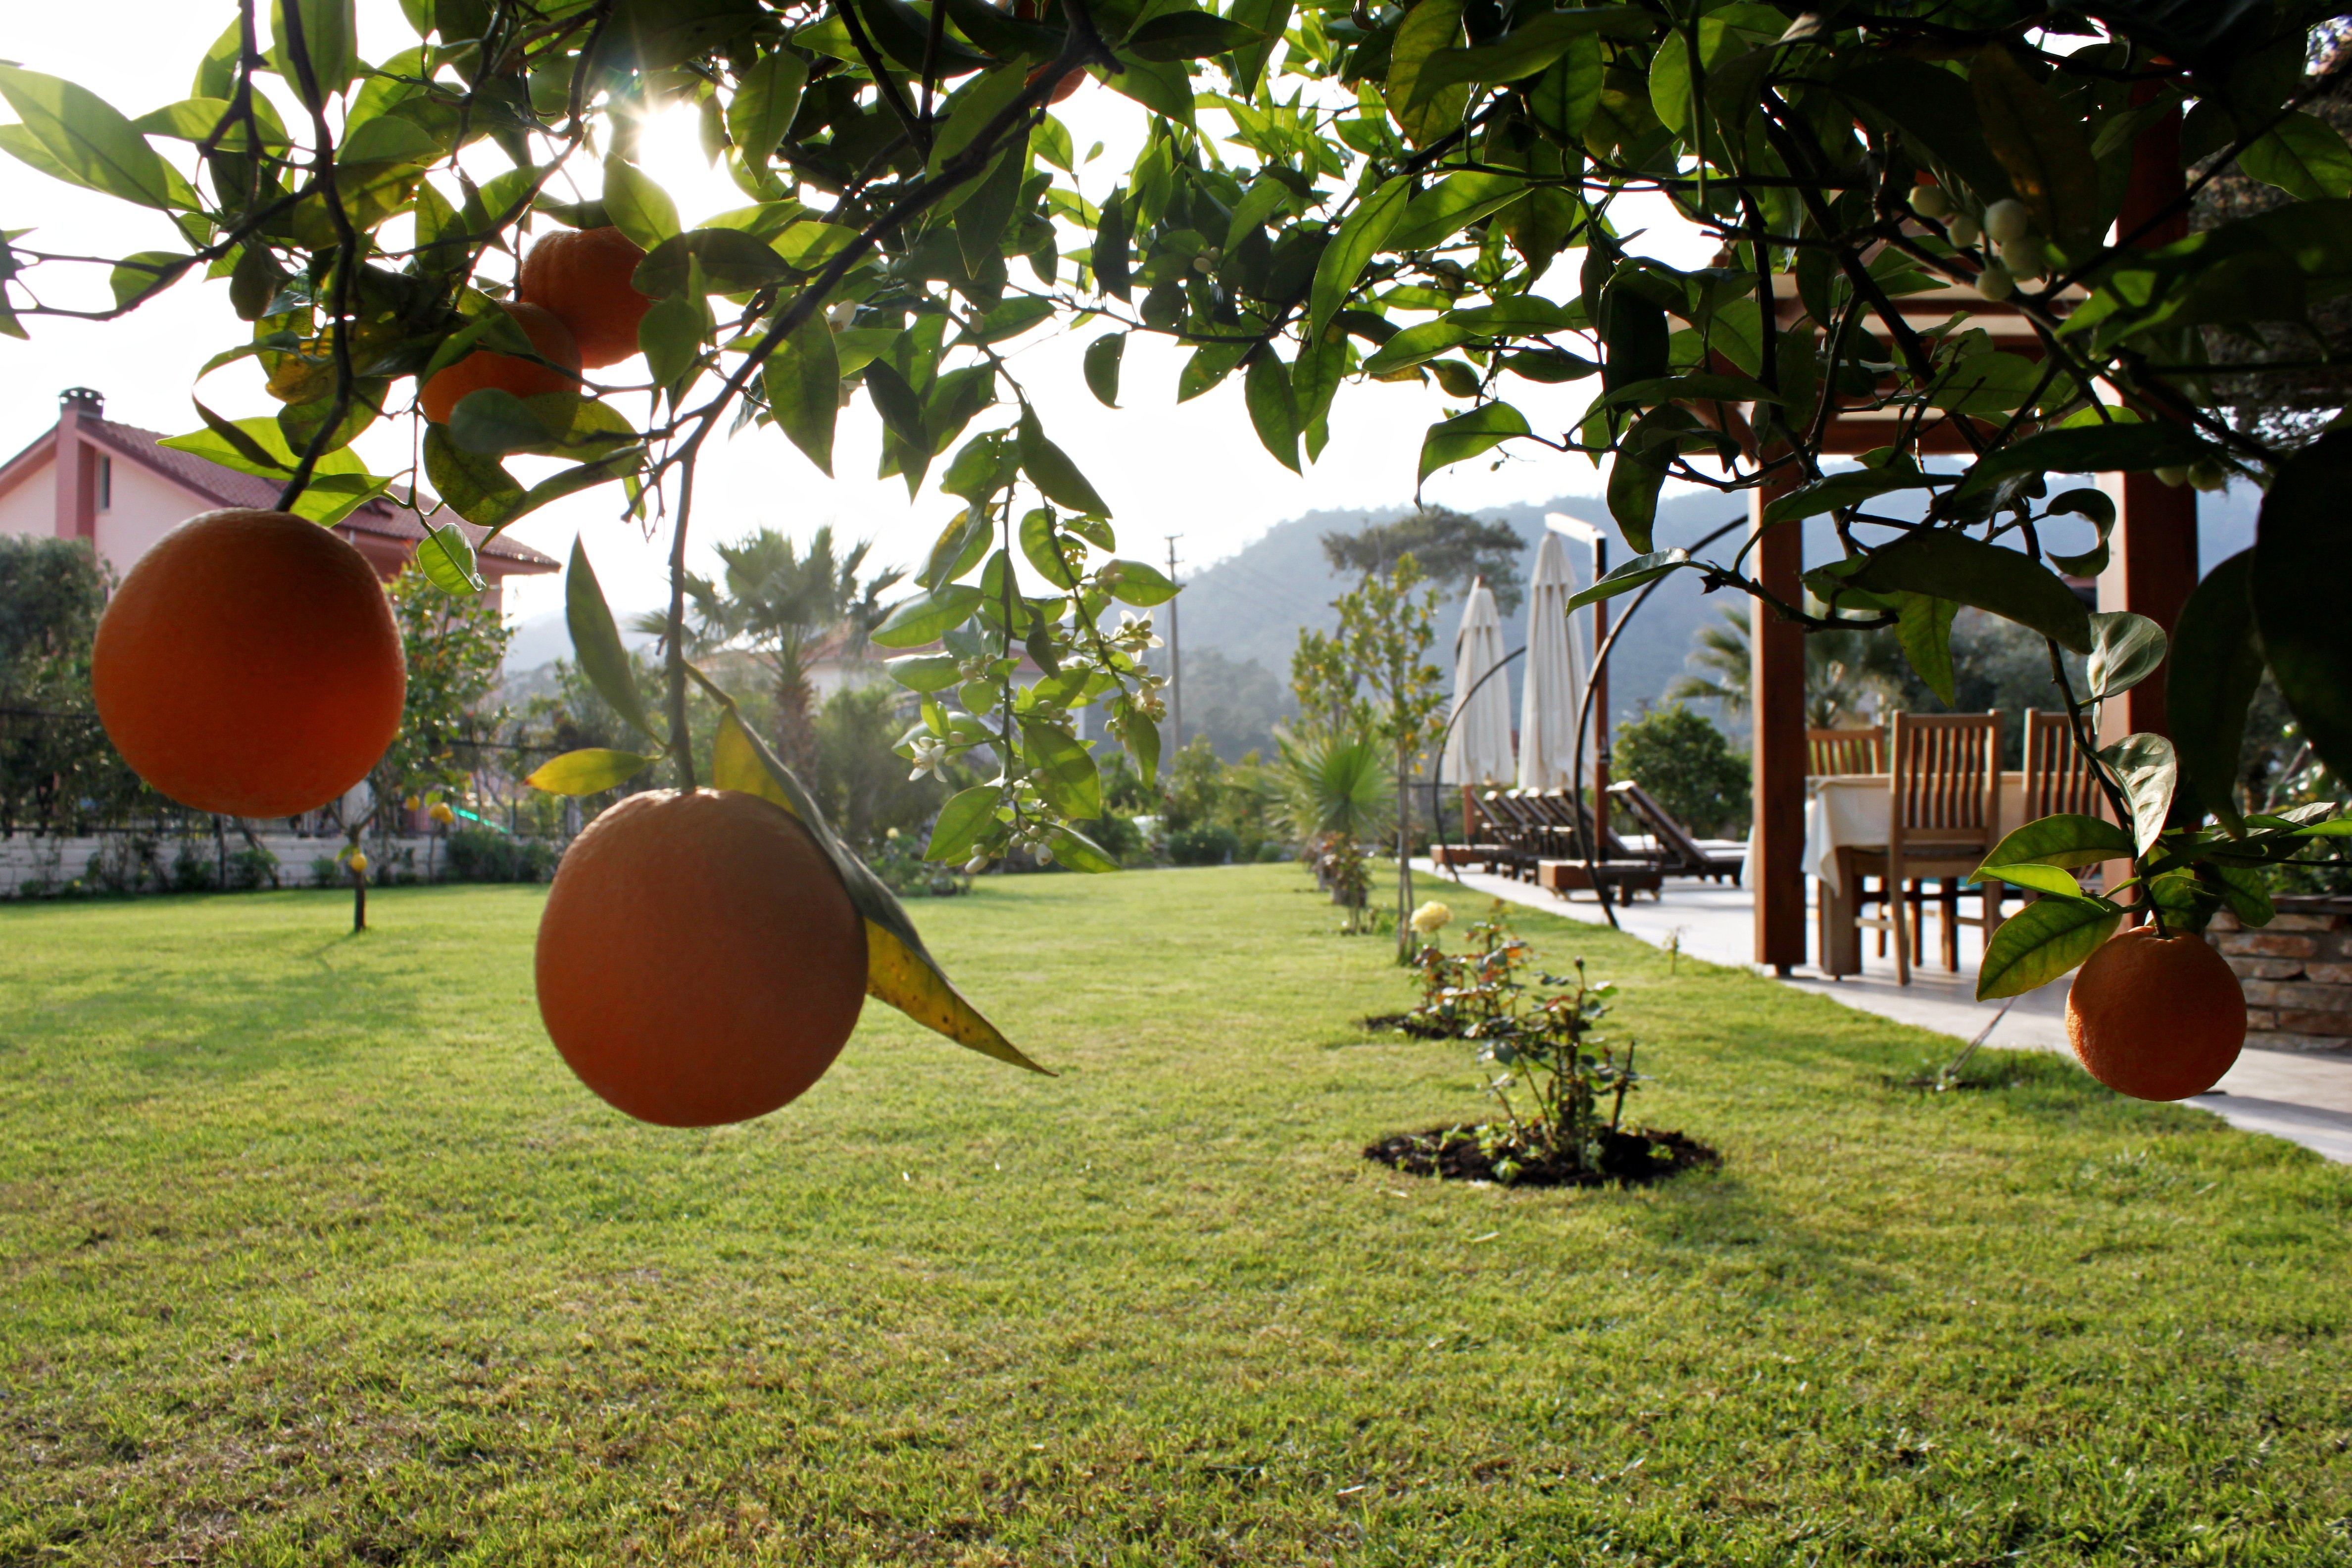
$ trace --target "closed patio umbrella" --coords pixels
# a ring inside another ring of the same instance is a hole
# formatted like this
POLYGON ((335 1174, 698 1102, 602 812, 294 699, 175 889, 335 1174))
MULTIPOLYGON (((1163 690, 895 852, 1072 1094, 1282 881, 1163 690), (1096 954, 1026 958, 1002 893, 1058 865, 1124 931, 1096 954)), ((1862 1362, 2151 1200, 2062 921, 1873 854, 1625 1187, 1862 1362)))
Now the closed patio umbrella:
MULTIPOLYGON (((1575 734, 1587 679, 1587 661, 1582 641, 1566 606, 1576 589, 1562 538, 1548 529, 1540 543, 1528 599, 1528 625, 1517 780, 1522 789, 1547 791, 1570 787, 1575 752, 1575 734)), ((1589 742, 1584 755, 1593 755, 1589 742)))
POLYGON ((1507 678, 1487 679, 1504 658, 1500 622, 1492 591, 1480 580, 1473 584, 1456 635, 1451 731, 1443 757, 1443 776, 1447 782, 1468 785, 1510 784, 1514 772, 1507 678))

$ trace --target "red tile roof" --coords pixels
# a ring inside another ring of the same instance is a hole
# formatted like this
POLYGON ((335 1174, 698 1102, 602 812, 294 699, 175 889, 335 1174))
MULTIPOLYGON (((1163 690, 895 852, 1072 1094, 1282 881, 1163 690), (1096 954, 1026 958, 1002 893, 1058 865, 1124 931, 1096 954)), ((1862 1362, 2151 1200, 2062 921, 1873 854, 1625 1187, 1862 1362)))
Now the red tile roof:
MULTIPOLYGON (((80 423, 84 435, 222 507, 274 509, 281 487, 273 482, 160 444, 164 438, 154 432, 116 422, 85 416, 80 423)), ((453 519, 483 557, 501 565, 492 575, 534 574, 560 569, 560 562, 505 535, 483 542, 486 529, 453 519)), ((424 538, 425 530, 415 513, 380 499, 362 505, 337 525, 338 529, 413 542, 424 538)), ((37 449, 56 434, 54 429, 27 451, 37 449)))

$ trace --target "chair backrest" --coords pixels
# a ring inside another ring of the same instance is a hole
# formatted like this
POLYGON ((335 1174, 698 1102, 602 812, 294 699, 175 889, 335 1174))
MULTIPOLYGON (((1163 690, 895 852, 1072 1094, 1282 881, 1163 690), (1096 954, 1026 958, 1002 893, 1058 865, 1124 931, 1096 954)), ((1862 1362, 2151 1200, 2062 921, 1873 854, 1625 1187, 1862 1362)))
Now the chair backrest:
POLYGON ((2001 716, 1997 710, 1979 714, 1894 714, 1888 743, 1892 805, 1890 843, 1931 847, 1939 844, 1990 847, 2000 836, 1999 783, 2001 716))
POLYGON ((1675 863, 1694 870, 1706 868, 1708 858, 1690 833, 1633 779, 1612 783, 1609 792, 1624 799, 1639 816, 1675 863))
MULTIPOLYGON (((1539 796, 1555 828, 1575 839, 1580 854, 1583 839, 1578 836, 1592 831, 1593 816, 1579 792, 1565 790, 1539 796)), ((1620 838, 1613 828, 1602 828, 1593 847, 1598 858, 1613 860, 1643 858, 1620 838)))
POLYGON ((1808 775, 1873 773, 1886 772, 1885 728, 1882 725, 1851 729, 1808 728, 1808 775))
POLYGON ((2027 821, 2059 813, 2113 817, 2105 795, 2096 782, 2087 759, 2076 744, 2066 713, 2029 710, 2024 714, 2023 766, 2023 811, 2027 821))

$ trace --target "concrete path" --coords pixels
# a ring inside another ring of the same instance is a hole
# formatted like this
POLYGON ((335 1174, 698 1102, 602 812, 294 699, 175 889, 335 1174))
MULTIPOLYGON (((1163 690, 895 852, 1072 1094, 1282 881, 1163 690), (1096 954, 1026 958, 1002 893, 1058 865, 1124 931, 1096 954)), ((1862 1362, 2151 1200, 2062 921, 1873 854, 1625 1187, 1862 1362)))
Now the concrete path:
MULTIPOLYGON (((1929 919, 1929 965, 1915 971, 1909 987, 1896 985, 1891 960, 1877 956, 1874 933, 1864 931, 1864 973, 1834 981, 1806 966, 1782 982, 1853 1007, 1968 1041, 1992 1025, 1988 1046, 2069 1051, 2063 1024, 2067 978, 2016 997, 2004 1016, 1998 1003, 1979 1003, 1972 995, 1982 933, 1962 927, 1959 973, 1946 972, 1936 955, 1936 922, 1929 919)), ((2184 1102, 2212 1111, 2242 1129, 2287 1139, 2338 1163, 2352 1163, 2352 1056, 2324 1056, 2248 1049, 2212 1093, 2184 1102)), ((1622 929, 1657 946, 1678 941, 1681 952, 1706 962, 1753 971, 1752 899, 1744 889, 1693 881, 1669 882, 1664 899, 1643 898, 1616 910, 1622 929)), ((1563 900, 1526 882, 1474 871, 1442 872, 1416 860, 1415 900, 1440 899, 1465 914, 1463 892, 1496 898, 1589 923, 1606 923, 1606 915, 1588 893, 1563 900)))

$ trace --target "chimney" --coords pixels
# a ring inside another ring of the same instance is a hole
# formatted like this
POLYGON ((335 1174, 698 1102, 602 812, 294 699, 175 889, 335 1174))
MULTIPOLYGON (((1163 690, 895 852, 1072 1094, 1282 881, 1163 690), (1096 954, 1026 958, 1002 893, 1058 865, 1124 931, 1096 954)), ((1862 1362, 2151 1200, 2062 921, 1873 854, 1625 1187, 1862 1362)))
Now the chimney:
POLYGON ((82 436, 83 420, 103 421, 104 396, 93 389, 75 387, 60 394, 60 415, 57 429, 54 476, 55 496, 55 531, 58 538, 95 540, 98 450, 82 436))

